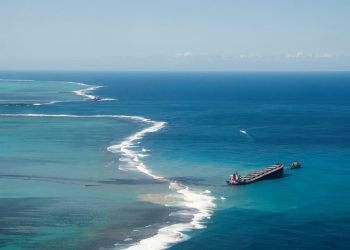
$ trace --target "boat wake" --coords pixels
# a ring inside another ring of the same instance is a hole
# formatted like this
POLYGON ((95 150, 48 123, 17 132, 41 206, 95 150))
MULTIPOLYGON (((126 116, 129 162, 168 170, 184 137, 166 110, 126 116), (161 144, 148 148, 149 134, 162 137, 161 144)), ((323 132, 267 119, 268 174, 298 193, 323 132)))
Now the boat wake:
POLYGON ((243 134, 248 135, 248 132, 245 130, 239 130, 239 132, 243 134))
MULTIPOLYGON (((120 144, 110 146, 106 149, 112 153, 121 155, 123 161, 128 163, 128 169, 123 170, 136 170, 156 180, 169 183, 169 189, 182 199, 181 207, 186 210, 187 215, 191 215, 191 220, 187 222, 178 223, 166 226, 159 229, 156 235, 142 240, 134 244, 127 246, 126 249, 130 250, 147 249, 158 250, 167 248, 172 245, 190 238, 184 232, 197 229, 205 228, 204 222, 211 217, 215 205, 214 201, 215 197, 211 195, 209 190, 201 191, 192 190, 187 186, 154 173, 140 159, 139 152, 133 150, 138 142, 147 134, 157 132, 165 126, 165 122, 154 121, 140 116, 112 115, 80 115, 58 114, 0 114, 0 117, 55 117, 78 118, 108 118, 127 119, 143 123, 149 126, 124 139, 120 144)), ((146 152, 148 149, 142 148, 141 152, 146 152)))

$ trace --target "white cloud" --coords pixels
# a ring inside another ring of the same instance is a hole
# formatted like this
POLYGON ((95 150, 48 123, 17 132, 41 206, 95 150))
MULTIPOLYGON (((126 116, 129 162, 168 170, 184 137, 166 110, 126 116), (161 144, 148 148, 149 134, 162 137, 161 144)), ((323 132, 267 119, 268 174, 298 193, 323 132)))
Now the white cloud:
POLYGON ((312 53, 308 53, 300 52, 300 51, 295 53, 289 54, 287 54, 286 53, 285 58, 292 59, 296 59, 313 58, 330 58, 334 56, 328 53, 316 54, 312 53))
POLYGON ((178 53, 177 52, 176 57, 188 57, 193 56, 193 52, 189 51, 184 51, 186 52, 178 53))
POLYGON ((259 54, 242 54, 237 57, 240 59, 253 59, 265 57, 259 54))
POLYGON ((327 53, 324 53, 318 56, 321 58, 328 58, 333 57, 331 54, 327 53))
POLYGON ((289 58, 303 58, 307 56, 302 52, 298 51, 300 52, 298 52, 291 54, 286 54, 286 56, 284 57, 289 58))

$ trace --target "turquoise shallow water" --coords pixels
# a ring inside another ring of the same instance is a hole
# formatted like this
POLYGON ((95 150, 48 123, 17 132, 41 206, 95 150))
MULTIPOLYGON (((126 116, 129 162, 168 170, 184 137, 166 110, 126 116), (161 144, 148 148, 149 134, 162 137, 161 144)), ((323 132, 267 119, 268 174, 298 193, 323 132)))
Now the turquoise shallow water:
MULTIPOLYGON (((107 146, 120 143, 126 134, 131 134, 140 129, 140 124, 123 119, 105 118, 20 117, 1 117, 1 170, 0 181, 2 210, 2 234, 1 238, 2 246, 10 249, 14 247, 23 248, 57 249, 68 248, 77 249, 96 248, 95 241, 104 246, 109 246, 135 236, 140 237, 134 230, 153 224, 158 221, 139 221, 140 213, 149 213, 151 217, 161 217, 164 210, 142 202, 139 198, 142 194, 157 193, 167 187, 138 174, 118 173, 119 159, 106 150, 107 146), (120 227, 124 228, 123 233, 117 233, 120 227), (63 238, 68 241, 61 242, 63 238), (154 213, 158 210, 159 215, 154 213), (104 239, 101 243, 100 237, 104 239), (143 206, 146 211, 142 211, 143 206)), ((148 233, 143 231, 142 236, 148 233)))
POLYGON ((0 105, 15 105, 19 106, 32 105, 37 105, 54 103, 62 101, 77 101, 82 100, 80 96, 72 92, 87 88, 76 83, 59 81, 38 81, 28 80, 4 79, 0 79, 1 92, 0 95, 0 105))
MULTIPOLYGON (((92 92, 97 96, 119 99, 114 101, 83 101, 84 96, 76 96, 81 102, 67 102, 32 107, 0 106, 1 113, 75 114, 79 115, 116 114, 141 116, 167 123, 163 129, 143 136, 134 149, 139 154, 150 154, 140 159, 154 174, 187 186, 193 191, 215 197, 216 206, 210 219, 201 220, 207 228, 184 231, 190 238, 171 247, 173 249, 273 249, 348 249, 350 245, 348 238, 349 233, 350 185, 347 178, 349 174, 350 75, 346 73, 112 73, 39 73, 3 72, 1 78, 72 81, 105 86, 92 92), (286 172, 285 178, 239 187, 229 187, 225 185, 226 176, 236 170, 244 174, 277 161, 287 164, 297 159, 303 163, 303 169, 286 172), (243 134, 239 130, 246 130, 248 134, 243 134)), ((1 117, 0 133, 1 143, 1 202, 6 208, 1 213, 2 224, 0 244, 11 249, 15 247, 40 248, 87 248, 112 247, 123 248, 156 234, 159 228, 179 222, 189 222, 192 216, 173 212, 185 209, 182 196, 168 188, 168 182, 157 181, 131 167, 128 171, 118 170, 131 164, 121 152, 113 154, 107 150, 108 146, 118 144, 134 133, 151 125, 130 119, 34 117, 1 117), (38 210, 44 216, 31 220, 38 210)))

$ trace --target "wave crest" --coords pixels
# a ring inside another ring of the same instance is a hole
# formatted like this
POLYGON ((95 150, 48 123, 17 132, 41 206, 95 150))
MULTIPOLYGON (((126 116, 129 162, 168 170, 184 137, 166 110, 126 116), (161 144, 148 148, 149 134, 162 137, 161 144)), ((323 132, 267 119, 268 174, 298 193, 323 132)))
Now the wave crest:
MULTIPOLYGON (((182 206, 188 209, 187 214, 191 215, 192 217, 191 221, 184 223, 178 223, 163 227, 159 229, 156 235, 142 240, 135 244, 125 249, 132 250, 151 249, 153 250, 164 249, 174 244, 185 240, 190 237, 183 233, 190 230, 206 228, 203 224, 212 214, 214 207, 215 209, 214 197, 210 195, 210 191, 206 190, 202 192, 194 191, 188 187, 176 181, 171 180, 159 175, 153 173, 139 158, 139 153, 131 149, 134 148, 134 144, 140 140, 148 133, 153 133, 158 131, 164 127, 166 122, 155 121, 139 116, 115 115, 80 115, 58 114, 0 114, 0 117, 55 117, 78 118, 108 118, 129 119, 148 124, 149 126, 128 137, 119 144, 110 146, 106 149, 109 151, 116 154, 121 154, 123 162, 127 162, 130 168, 130 169, 139 171, 154 179, 169 183, 169 189, 175 192, 181 196, 183 201, 182 206)), ((145 152, 148 150, 143 148, 141 151, 145 152)))
MULTIPOLYGON (((132 117, 132 119, 148 123, 150 126, 126 138, 122 143, 108 147, 108 150, 113 153, 120 153, 123 157, 123 161, 128 163, 129 168, 125 170, 135 169, 157 180, 167 182, 169 183, 169 189, 181 195, 184 202, 183 206, 192 210, 188 212, 192 215, 192 220, 187 223, 179 223, 160 228, 157 234, 149 238, 141 240, 141 241, 127 248, 129 250, 139 250, 150 249, 155 250, 160 249, 164 249, 174 244, 190 238, 182 232, 196 229, 200 229, 204 228, 203 221, 210 218, 212 211, 215 206, 214 201, 215 197, 209 195, 208 190, 201 192, 196 192, 189 189, 189 187, 177 182, 155 174, 140 160, 140 154, 131 149, 137 141, 141 140, 145 134, 156 132, 164 127, 166 123, 162 122, 153 121, 149 119, 141 117, 132 117)), ((148 150, 144 149, 140 150, 144 152, 148 150)))

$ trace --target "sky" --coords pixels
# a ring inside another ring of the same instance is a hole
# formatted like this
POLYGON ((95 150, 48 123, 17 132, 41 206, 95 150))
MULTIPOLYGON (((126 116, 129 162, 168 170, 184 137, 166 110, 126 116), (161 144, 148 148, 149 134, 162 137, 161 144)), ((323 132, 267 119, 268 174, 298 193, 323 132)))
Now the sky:
POLYGON ((140 71, 335 71, 350 70, 350 0, 171 0, 7 0, 0 0, 0 70, 85 70, 140 71))

